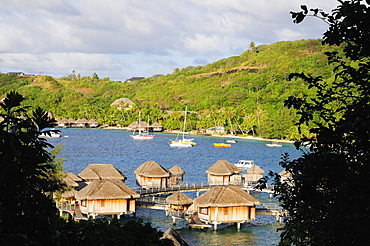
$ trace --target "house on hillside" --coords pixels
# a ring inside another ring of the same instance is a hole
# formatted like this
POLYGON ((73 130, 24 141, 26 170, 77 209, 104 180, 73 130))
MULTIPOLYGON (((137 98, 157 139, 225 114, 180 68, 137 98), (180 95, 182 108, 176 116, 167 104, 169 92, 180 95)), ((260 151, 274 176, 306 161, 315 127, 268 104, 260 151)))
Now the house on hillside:
POLYGON ((128 79, 127 78, 126 82, 131 82, 138 81, 146 78, 144 77, 132 77, 128 79))
POLYGON ((225 160, 218 160, 218 161, 211 166, 211 167, 206 170, 206 173, 208 173, 208 184, 213 185, 228 185, 233 184, 240 185, 242 181, 240 173, 243 171, 237 167, 233 164, 225 160))
POLYGON ((167 188, 168 186, 168 177, 170 176, 170 172, 154 161, 146 161, 146 162, 139 166, 134 172, 136 174, 136 178, 137 184, 143 188, 167 188))
POLYGON ((206 133, 209 134, 220 134, 218 135, 226 134, 225 128, 222 126, 214 126, 216 127, 208 128, 206 129, 206 133))
POLYGON ((78 192, 77 191, 76 197, 80 202, 80 209, 81 213, 94 218, 99 215, 116 215, 119 220, 120 216, 124 214, 134 214, 136 211, 136 199, 141 196, 122 181, 124 180, 110 179, 108 180, 95 180, 87 185, 87 186, 78 192))
POLYGON ((123 110, 121 109, 128 110, 130 109, 136 104, 129 99, 127 98, 121 98, 117 99, 109 105, 112 107, 114 107, 119 110, 123 110))
POLYGON ((209 223, 214 225, 214 230, 217 230, 217 225, 224 223, 237 223, 237 229, 240 230, 241 223, 247 222, 255 219, 256 213, 256 206, 261 203, 250 195, 240 187, 236 186, 218 186, 212 188, 197 198, 193 200, 195 210, 197 211, 197 215, 202 222, 209 223))

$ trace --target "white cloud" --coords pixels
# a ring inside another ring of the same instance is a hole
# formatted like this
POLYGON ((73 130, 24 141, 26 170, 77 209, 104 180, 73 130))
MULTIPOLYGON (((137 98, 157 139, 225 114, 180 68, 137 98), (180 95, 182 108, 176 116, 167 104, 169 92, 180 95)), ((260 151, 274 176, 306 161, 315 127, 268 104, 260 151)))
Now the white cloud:
MULTIPOLYGON (((139 1, 125 0, 81 0, 77 1, 69 0, 46 1, 42 0, 18 0, 8 1, 0 1, 0 55, 3 60, 0 64, 0 71, 13 70, 35 72, 40 70, 47 71, 52 75, 59 75, 76 68, 89 74, 98 71, 113 79, 135 76, 149 76, 160 73, 171 73, 175 67, 184 67, 194 65, 192 61, 199 60, 212 62, 218 59, 239 54, 248 47, 252 40, 257 44, 267 44, 283 40, 292 40, 306 38, 319 38, 327 28, 321 21, 310 19, 299 25, 294 25, 288 11, 300 9, 300 4, 293 0, 274 1, 270 0, 251 1, 241 0, 176 0, 143 0, 139 1), (150 62, 154 60, 157 64, 150 62)), ((337 1, 329 0, 324 2, 317 0, 306 0, 308 7, 321 7, 329 11, 337 5, 337 1)))

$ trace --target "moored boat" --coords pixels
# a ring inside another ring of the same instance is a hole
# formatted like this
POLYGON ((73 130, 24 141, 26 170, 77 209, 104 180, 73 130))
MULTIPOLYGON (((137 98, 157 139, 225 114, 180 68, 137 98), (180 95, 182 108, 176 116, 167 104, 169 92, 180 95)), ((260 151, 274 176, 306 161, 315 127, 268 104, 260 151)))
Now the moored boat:
POLYGON ((214 143, 214 145, 213 143, 214 147, 231 147, 231 144, 227 143, 214 143))
POLYGON ((194 141, 193 143, 193 139, 186 139, 184 135, 185 134, 186 124, 187 107, 186 106, 185 113, 184 124, 183 126, 182 139, 179 139, 179 135, 177 135, 176 140, 175 140, 170 143, 170 147, 174 147, 185 148, 191 147, 197 144, 194 141))
POLYGON ((282 144, 277 142, 273 142, 269 144, 266 144, 266 146, 271 147, 282 147, 282 144))
POLYGON ((233 164, 239 168, 247 169, 252 167, 254 165, 254 161, 252 160, 239 160, 239 162, 235 164, 233 164))
POLYGON ((226 140, 227 143, 237 143, 237 141, 233 138, 226 140))
POLYGON ((153 140, 154 136, 153 134, 150 134, 146 132, 141 131, 141 127, 140 122, 141 124, 140 120, 141 112, 139 112, 139 120, 138 129, 138 133, 137 135, 133 134, 131 136, 132 139, 137 140, 153 140))
POLYGON ((43 132, 39 135, 39 137, 44 138, 60 138, 62 135, 59 133, 60 132, 54 129, 51 130, 47 132, 49 133, 43 132))

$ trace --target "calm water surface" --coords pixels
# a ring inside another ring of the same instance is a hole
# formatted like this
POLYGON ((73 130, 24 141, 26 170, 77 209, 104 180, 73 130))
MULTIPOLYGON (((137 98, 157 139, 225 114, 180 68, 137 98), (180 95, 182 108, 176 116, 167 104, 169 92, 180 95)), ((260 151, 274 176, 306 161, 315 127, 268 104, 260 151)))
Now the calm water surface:
MULTIPOLYGON (((272 148, 265 146, 266 142, 251 140, 239 140, 229 148, 214 148, 212 143, 223 141, 218 137, 191 136, 197 144, 195 147, 182 149, 172 148, 168 144, 177 137, 172 134, 155 134, 154 140, 140 141, 131 139, 129 132, 114 130, 90 129, 60 129, 63 137, 58 139, 50 139, 49 142, 54 145, 60 144, 65 145, 58 157, 65 158, 63 165, 65 170, 77 174, 90 164, 112 164, 127 176, 126 184, 133 188, 137 188, 135 180, 134 170, 146 161, 152 160, 168 169, 178 164, 185 172, 184 180, 190 182, 207 182, 207 175, 205 171, 218 160, 226 160, 232 163, 236 163, 242 159, 251 159, 264 170, 265 174, 271 170, 279 173, 282 169, 278 164, 283 153, 289 153, 293 159, 301 155, 291 144, 283 144, 283 148, 272 148)), ((269 245, 276 245, 279 239, 279 235, 276 231, 281 225, 275 222, 275 217, 257 215, 257 219, 250 223, 245 223, 240 231, 223 224, 217 232, 210 230, 204 231, 188 230, 183 221, 178 221, 176 228, 180 235, 191 245, 252 245, 256 246, 269 245)), ((172 226, 172 219, 165 217, 164 211, 147 209, 138 209, 137 216, 151 222, 153 226, 163 231, 172 226)), ((266 194, 253 191, 252 195, 262 202, 271 202, 266 194)), ((187 193, 190 197, 194 198, 195 194, 187 193)))

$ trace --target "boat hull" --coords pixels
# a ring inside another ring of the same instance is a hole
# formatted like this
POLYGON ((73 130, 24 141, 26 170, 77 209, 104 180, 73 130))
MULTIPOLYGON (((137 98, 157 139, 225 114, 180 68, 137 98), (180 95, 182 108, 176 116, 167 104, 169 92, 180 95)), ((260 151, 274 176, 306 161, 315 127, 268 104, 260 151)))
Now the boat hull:
POLYGON ((154 136, 152 135, 131 135, 131 138, 135 140, 153 140, 154 136))
POLYGON ((170 147, 184 148, 188 148, 193 146, 190 142, 186 142, 172 141, 170 145, 170 147))
POLYGON ((213 143, 214 147, 231 147, 231 144, 225 143, 214 143, 214 145, 213 143))

